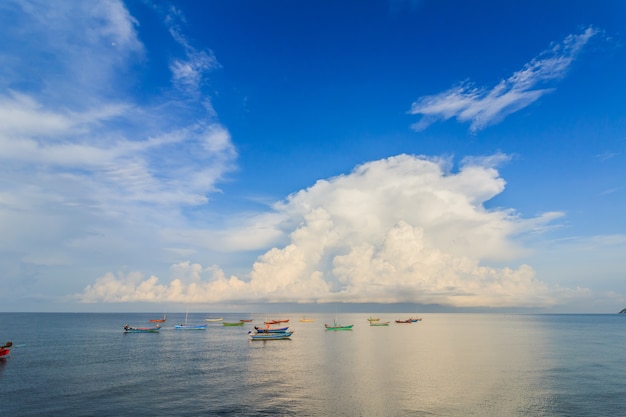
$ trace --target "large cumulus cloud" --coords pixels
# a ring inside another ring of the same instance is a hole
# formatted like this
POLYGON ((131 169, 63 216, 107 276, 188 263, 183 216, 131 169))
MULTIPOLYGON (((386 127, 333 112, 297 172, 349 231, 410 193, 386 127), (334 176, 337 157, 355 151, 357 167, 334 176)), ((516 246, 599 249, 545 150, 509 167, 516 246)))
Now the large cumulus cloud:
POLYGON ((167 284, 153 276, 146 279, 139 274, 116 276, 108 274, 87 287, 79 298, 85 302, 103 301, 110 302, 140 301, 177 302, 236 302, 257 301, 280 302, 409 302, 464 306, 510 307, 515 306, 547 306, 585 291, 551 287, 538 279, 530 265, 495 266, 513 262, 526 251, 518 242, 519 237, 542 228, 562 214, 550 213, 524 220, 513 209, 487 209, 484 203, 505 190, 505 181, 498 175, 497 166, 508 158, 500 154, 489 157, 466 159, 454 173, 450 159, 401 155, 360 165, 348 174, 316 182, 313 186, 295 193, 274 206, 276 220, 292 227, 286 245, 269 249, 254 262, 246 276, 229 276, 217 265, 206 267, 189 262, 174 265, 167 284))

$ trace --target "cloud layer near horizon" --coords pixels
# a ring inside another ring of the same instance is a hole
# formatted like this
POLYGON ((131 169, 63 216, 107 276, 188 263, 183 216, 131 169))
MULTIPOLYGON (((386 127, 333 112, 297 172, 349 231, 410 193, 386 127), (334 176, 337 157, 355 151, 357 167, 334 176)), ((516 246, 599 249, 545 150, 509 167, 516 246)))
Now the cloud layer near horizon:
POLYGON ((561 213, 548 213, 536 218, 522 220, 513 211, 505 209, 486 210, 484 203, 504 190, 505 184, 494 165, 507 159, 504 155, 466 160, 458 172, 450 172, 451 161, 406 155, 398 156, 359 165, 351 173, 318 182, 275 205, 281 223, 294 225, 286 245, 272 248, 258 258, 246 277, 229 276, 217 265, 206 267, 189 262, 173 265, 168 283, 153 275, 147 278, 138 272, 123 275, 105 274, 78 296, 82 302, 129 302, 134 301, 203 303, 256 301, 279 302, 369 302, 390 303, 405 302, 465 306, 511 307, 516 306, 549 306, 585 291, 550 287, 536 278, 533 268, 527 265, 501 268, 487 266, 491 262, 511 261, 525 252, 515 241, 515 237, 543 228, 561 213))

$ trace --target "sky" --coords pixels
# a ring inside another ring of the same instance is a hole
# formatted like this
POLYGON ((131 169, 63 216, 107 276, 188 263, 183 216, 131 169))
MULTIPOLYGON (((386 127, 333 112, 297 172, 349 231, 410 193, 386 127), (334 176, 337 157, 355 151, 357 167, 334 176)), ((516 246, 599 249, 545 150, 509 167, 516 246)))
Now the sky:
POLYGON ((207 311, 336 311, 409 309, 413 311, 489 311, 557 313, 614 313, 626 307, 626 3, 620 0, 490 1, 467 0, 221 1, 78 1, 8 0, 0 3, 0 304, 0 311, 28 312, 207 311))

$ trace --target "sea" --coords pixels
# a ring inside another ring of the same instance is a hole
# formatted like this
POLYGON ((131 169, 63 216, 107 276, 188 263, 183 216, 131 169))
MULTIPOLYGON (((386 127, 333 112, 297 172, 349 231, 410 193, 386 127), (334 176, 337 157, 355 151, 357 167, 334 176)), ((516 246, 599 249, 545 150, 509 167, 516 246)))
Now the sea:
POLYGON ((264 314, 196 313, 188 315, 188 324, 207 324, 207 330, 174 330, 174 325, 185 321, 185 314, 169 314, 159 333, 123 333, 123 325, 150 327, 149 319, 160 318, 163 314, 113 313, 0 313, 0 344, 11 340, 14 346, 8 359, 0 361, 0 416, 309 416, 626 416, 626 315, 423 314, 419 323, 399 324, 394 320, 410 318, 407 313, 311 314, 316 322, 300 322, 302 314, 282 314, 268 319, 290 319, 286 325, 295 332, 290 340, 250 341, 248 332, 269 318, 264 314), (252 318, 253 322, 237 328, 204 322, 208 316, 222 316, 226 322, 252 318), (352 330, 328 331, 323 326, 336 320, 342 325, 354 324, 352 330), (387 326, 369 326, 367 318, 373 316, 392 323, 387 326))

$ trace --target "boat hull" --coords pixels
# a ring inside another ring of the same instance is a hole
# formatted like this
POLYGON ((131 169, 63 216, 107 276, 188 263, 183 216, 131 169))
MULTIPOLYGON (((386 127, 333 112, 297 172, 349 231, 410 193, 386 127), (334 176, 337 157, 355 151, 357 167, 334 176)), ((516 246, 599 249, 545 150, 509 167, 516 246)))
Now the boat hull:
POLYGON ((179 330, 206 330, 206 325, 176 325, 175 324, 174 329, 179 330))
POLYGON ((155 327, 157 328, 126 328, 124 329, 124 333, 157 333, 160 331, 160 327, 155 327))
POLYGON ((290 339, 290 338, 293 333, 293 332, 270 333, 255 333, 249 332, 250 339, 253 340, 279 340, 290 339))
POLYGON ((325 325, 325 329, 328 330, 352 330, 353 325, 341 326, 335 326, 325 325))
POLYGON ((265 328, 265 329, 255 326, 255 330, 259 333, 281 333, 288 332, 289 327, 277 328, 265 328))

